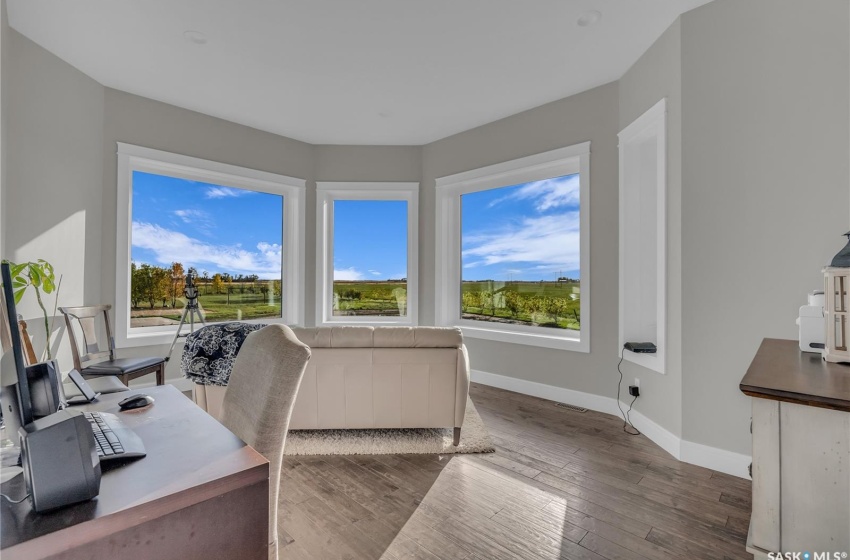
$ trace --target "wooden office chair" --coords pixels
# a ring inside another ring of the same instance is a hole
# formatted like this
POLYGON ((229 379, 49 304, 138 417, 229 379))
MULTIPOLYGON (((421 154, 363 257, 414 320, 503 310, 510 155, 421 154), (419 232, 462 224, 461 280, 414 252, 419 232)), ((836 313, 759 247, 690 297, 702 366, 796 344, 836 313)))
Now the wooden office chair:
POLYGON ((248 335, 236 358, 222 404, 221 423, 269 460, 269 560, 277 560, 277 513, 282 457, 291 414, 300 383, 311 354, 310 348, 298 340, 290 328, 274 323, 248 335))
POLYGON ((84 377, 95 377, 112 376, 120 378, 124 385, 128 385, 130 380, 152 373, 156 373, 156 385, 164 385, 165 357, 116 358, 115 354, 114 339, 108 313, 112 305, 95 305, 97 306, 59 307, 65 318, 69 338, 71 343, 74 366, 84 377), (104 320, 106 337, 108 341, 106 350, 100 347, 97 336, 97 318, 102 314, 104 320), (78 345, 74 320, 78 325, 83 337, 83 346, 78 345))

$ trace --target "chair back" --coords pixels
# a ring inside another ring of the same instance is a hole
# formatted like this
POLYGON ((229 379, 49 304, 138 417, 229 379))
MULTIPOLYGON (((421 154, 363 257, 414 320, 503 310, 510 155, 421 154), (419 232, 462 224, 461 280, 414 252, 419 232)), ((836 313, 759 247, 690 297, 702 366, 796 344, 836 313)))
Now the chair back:
POLYGON ((114 359, 114 341, 109 318, 110 304, 73 307, 63 307, 59 308, 65 319, 68 334, 71 345, 75 370, 81 371, 88 363, 100 361, 104 359, 114 359), (106 347, 102 347, 98 340, 98 319, 102 314, 107 342, 106 347), (82 334, 82 341, 77 336, 78 332, 82 334))
POLYGON ((269 559, 277 558, 277 513, 282 457, 290 418, 301 380, 311 355, 310 348, 298 340, 290 328, 279 324, 272 324, 248 335, 236 358, 222 404, 222 424, 265 457, 269 462, 269 559))

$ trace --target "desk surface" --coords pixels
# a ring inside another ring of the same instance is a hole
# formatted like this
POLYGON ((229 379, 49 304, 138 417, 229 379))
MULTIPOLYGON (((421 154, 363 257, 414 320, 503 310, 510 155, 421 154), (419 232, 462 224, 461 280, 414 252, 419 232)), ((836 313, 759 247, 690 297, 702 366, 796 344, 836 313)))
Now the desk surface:
MULTIPOLYGON (((268 462, 171 385, 130 392, 148 394, 156 399, 152 407, 119 413, 117 403, 131 393, 120 393, 102 396, 94 403, 74 408, 81 410, 96 410, 116 414, 141 437, 146 447, 147 457, 114 465, 103 465, 100 494, 96 499, 40 515, 33 512, 29 500, 14 506, 3 500, 0 506, 0 546, 4 558, 41 556, 46 551, 82 545, 155 517, 160 517, 230 491, 268 479, 268 462)), ((3 493, 16 498, 25 493, 22 475, 2 484, 3 493)))
POLYGON ((794 403, 804 405, 850 412, 850 365, 825 362, 819 354, 801 352, 797 340, 764 339, 746 374, 740 384, 740 390, 749 396, 794 403))

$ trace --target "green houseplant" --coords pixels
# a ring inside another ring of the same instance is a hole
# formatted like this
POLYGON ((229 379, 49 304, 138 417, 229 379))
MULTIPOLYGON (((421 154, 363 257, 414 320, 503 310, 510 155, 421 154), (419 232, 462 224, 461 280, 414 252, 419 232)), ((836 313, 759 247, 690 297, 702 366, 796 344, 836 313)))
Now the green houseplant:
POLYGON ((51 326, 50 317, 43 301, 42 293, 49 294, 56 292, 53 316, 55 317, 56 305, 58 305, 58 293, 61 282, 61 275, 58 285, 55 276, 54 268, 47 260, 39 259, 34 262, 15 263, 8 260, 12 281, 12 287, 16 306, 21 301, 28 288, 33 287, 37 302, 42 311, 44 319, 46 355, 49 361, 53 359, 50 343, 51 326))

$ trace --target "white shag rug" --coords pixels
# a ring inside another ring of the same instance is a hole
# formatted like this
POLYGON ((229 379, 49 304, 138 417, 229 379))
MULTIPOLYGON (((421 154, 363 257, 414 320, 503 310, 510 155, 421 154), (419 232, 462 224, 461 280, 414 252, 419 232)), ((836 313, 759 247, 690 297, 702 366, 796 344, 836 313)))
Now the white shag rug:
POLYGON ((298 430, 288 432, 284 455, 315 455, 438 454, 473 453, 489 453, 495 451, 488 432, 472 401, 468 399, 459 447, 453 446, 453 429, 426 428, 422 429, 369 429, 347 430, 298 430))

